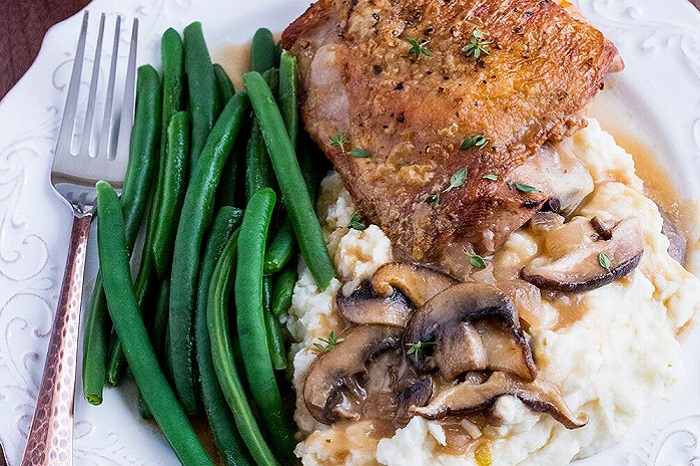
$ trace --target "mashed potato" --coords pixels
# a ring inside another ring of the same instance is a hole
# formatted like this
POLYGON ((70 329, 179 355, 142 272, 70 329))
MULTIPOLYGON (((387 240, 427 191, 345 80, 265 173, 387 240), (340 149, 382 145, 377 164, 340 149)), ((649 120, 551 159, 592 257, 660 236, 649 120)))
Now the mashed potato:
MULTIPOLYGON (((570 222, 585 221, 595 216, 604 221, 635 216, 641 219, 645 248, 640 265, 631 274, 608 285, 572 298, 544 294, 537 300, 538 312, 528 320, 540 377, 558 386, 572 412, 585 412, 591 421, 582 429, 568 430, 549 416, 528 410, 518 399, 504 395, 495 403, 493 416, 501 421, 481 431, 473 426, 471 436, 483 438, 480 444, 457 455, 443 448, 449 441, 440 423, 416 417, 390 437, 381 439, 368 435, 369 425, 362 421, 341 426, 320 425, 307 411, 302 399, 297 400, 296 419, 304 439, 295 450, 305 465, 328 464, 365 465, 465 465, 566 464, 574 459, 591 455, 617 441, 645 408, 663 396, 668 386, 682 378, 681 347, 676 337, 700 307, 700 285, 697 279, 667 255, 668 241, 661 233, 662 219, 655 204, 644 195, 642 180, 636 176, 632 159, 594 119, 574 137, 574 152, 590 173, 596 187, 570 222)), ((392 260, 391 243, 377 226, 361 231, 347 229, 355 208, 338 175, 332 172, 323 182, 318 211, 329 247, 343 284, 336 279, 324 293, 317 289, 307 268, 301 263, 287 326, 297 342, 292 349, 294 364, 293 384, 300 394, 308 368, 315 358, 312 342, 344 327, 332 307, 335 293, 344 285, 350 291, 383 264, 392 260)), ((541 241, 527 227, 513 233, 504 248, 490 260, 489 268, 482 273, 485 282, 496 276, 512 274, 529 261, 543 254, 541 241)), ((522 303, 515 302, 522 314, 522 303)))

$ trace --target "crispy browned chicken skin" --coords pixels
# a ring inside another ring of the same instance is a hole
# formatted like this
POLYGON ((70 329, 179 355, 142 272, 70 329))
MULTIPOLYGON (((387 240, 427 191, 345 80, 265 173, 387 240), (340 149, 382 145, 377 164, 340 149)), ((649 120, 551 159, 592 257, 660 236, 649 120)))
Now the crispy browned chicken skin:
POLYGON ((301 109, 306 128, 334 164, 363 215, 381 227, 404 257, 415 260, 437 260, 448 244, 470 242, 478 252, 492 251, 537 211, 550 193, 517 189, 509 173, 538 151, 546 140, 558 140, 585 125, 581 112, 600 88, 617 50, 599 31, 549 0, 319 0, 283 32, 283 46, 298 57, 302 92, 301 109), (491 42, 478 59, 462 50, 476 30, 483 32, 482 40, 491 42), (479 134, 490 140, 486 146, 460 150, 464 138, 479 134), (452 175, 466 166, 468 174, 463 186, 448 190, 452 175), (409 55, 409 38, 422 42, 431 55, 409 55), (372 154, 368 158, 356 158, 349 151, 358 147, 372 154), (341 132, 345 143, 340 145, 329 138, 341 132), (425 202, 428 196, 439 193, 439 202, 425 202), (489 173, 499 176, 496 181, 483 178, 489 173))

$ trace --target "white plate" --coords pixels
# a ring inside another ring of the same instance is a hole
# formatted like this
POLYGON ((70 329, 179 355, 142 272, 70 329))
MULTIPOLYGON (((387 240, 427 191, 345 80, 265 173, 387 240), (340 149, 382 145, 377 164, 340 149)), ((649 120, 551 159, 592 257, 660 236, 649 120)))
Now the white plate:
MULTIPOLYGON (((51 159, 79 30, 80 14, 50 29, 35 64, 0 104, 0 436, 12 464, 19 463, 37 392, 51 323, 67 251, 70 218, 65 206, 52 195, 47 183, 51 159)), ((660 156, 683 197, 700 199, 700 13, 686 0, 580 0, 582 12, 615 42, 627 63, 626 71, 608 82, 608 90, 624 102, 616 118, 660 156)), ((248 42, 256 28, 262 25, 279 32, 306 8, 308 0, 96 0, 88 7, 93 14, 87 48, 94 47, 98 12, 140 18, 139 63, 159 63, 159 36, 169 26, 180 30, 191 21, 200 19, 215 60, 224 60, 232 44, 248 42)), ((644 465, 692 465, 700 456, 700 337, 697 331, 689 335, 684 347, 687 377, 672 389, 667 400, 653 407, 618 445, 592 458, 579 462, 580 466, 623 464, 644 465)), ((177 464, 177 460, 156 428, 140 420, 132 389, 107 390, 102 407, 89 406, 76 391, 75 464, 152 465, 177 464)), ((120 56, 123 63, 130 24, 124 20, 120 56)), ((94 243, 86 272, 88 282, 95 273, 94 243)), ((91 296, 89 286, 83 296, 91 296)))

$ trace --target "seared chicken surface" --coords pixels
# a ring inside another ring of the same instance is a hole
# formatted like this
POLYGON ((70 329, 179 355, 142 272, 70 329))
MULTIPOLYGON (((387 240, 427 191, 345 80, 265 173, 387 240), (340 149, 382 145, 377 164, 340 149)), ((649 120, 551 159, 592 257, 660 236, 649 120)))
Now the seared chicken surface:
POLYGON ((547 192, 546 183, 533 192, 513 171, 535 155, 547 140, 559 140, 586 124, 581 113, 599 89, 617 54, 614 46, 597 30, 550 0, 319 0, 283 32, 283 46, 298 57, 302 100, 302 115, 307 129, 334 164, 364 217, 383 228, 401 255, 412 260, 437 260, 449 244, 471 243, 478 253, 495 251, 510 232, 523 225, 553 193, 547 192), (480 144, 461 150, 464 139, 481 134, 480 144), (475 38, 481 47, 478 58, 473 49, 463 50, 475 38))

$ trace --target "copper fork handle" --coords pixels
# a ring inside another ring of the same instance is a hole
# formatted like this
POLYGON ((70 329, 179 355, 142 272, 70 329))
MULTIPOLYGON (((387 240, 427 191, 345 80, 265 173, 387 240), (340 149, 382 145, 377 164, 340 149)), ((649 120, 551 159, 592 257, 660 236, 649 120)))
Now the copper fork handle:
POLYGON ((59 303, 55 316, 40 388, 32 422, 21 464, 23 466, 63 465, 72 465, 72 451, 74 396, 82 287, 86 248, 92 214, 88 213, 80 217, 74 216, 69 250, 59 303))

